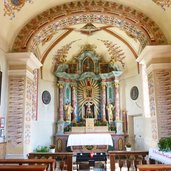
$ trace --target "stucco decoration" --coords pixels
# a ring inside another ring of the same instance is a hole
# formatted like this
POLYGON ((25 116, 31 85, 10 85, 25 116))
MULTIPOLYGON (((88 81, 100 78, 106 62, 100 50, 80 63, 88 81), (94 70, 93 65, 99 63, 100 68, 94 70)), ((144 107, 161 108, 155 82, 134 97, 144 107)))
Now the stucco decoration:
POLYGON ((123 50, 121 50, 121 48, 117 45, 110 41, 106 40, 101 40, 104 44, 108 50, 109 53, 111 57, 110 64, 110 66, 116 70, 120 70, 116 64, 118 61, 122 66, 123 68, 125 64, 124 62, 125 56, 123 50))
POLYGON ((46 11, 42 13, 34 18, 23 27, 16 38, 13 46, 12 51, 34 51, 40 43, 41 43, 48 37, 57 31, 72 25, 84 23, 97 23, 110 25, 118 28, 124 31, 129 35, 139 41, 142 49, 148 44, 165 44, 167 43, 166 39, 164 35, 156 23, 149 18, 144 14, 138 11, 127 6, 111 2, 105 1, 78 1, 76 2, 72 2, 64 4, 60 6, 57 6, 46 11))
MULTIPOLYGON (((54 67, 58 68, 58 65, 61 64, 65 63, 66 61, 66 56, 67 56, 72 44, 78 40, 74 41, 73 41, 63 46, 61 47, 63 48, 58 49, 55 54, 54 56, 54 60, 53 61, 56 66, 54 67)), ((59 66, 59 68, 60 70, 62 66, 59 66)), ((65 69, 67 69, 66 67, 65 69)))
POLYGON ((15 12, 20 11, 27 1, 28 2, 30 3, 34 1, 30 0, 3 0, 4 6, 4 13, 5 17, 6 15, 10 16, 10 19, 13 19, 15 16, 15 12))
POLYGON ((166 10, 166 7, 170 7, 171 3, 171 0, 153 0, 153 2, 154 2, 158 5, 162 7, 162 9, 166 10))

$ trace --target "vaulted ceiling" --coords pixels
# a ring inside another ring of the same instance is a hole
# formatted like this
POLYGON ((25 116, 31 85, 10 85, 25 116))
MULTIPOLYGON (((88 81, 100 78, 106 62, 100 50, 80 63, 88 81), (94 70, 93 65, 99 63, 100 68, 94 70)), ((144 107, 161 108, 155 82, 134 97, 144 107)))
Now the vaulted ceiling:
POLYGON ((168 7, 164 10, 158 5, 151 0, 133 0, 129 1, 125 0, 96 1, 96 0, 87 1, 49 0, 33 0, 33 4, 26 1, 18 1, 22 7, 21 7, 20 11, 15 11, 15 18, 8 14, 4 16, 4 4, 0 3, 0 19, 1 23, 0 42, 0 46, 4 51, 11 52, 16 52, 31 51, 36 55, 43 64, 42 71, 42 78, 49 80, 53 80, 54 78, 53 73, 55 69, 56 62, 70 62, 88 45, 101 58, 106 62, 110 62, 114 57, 117 64, 118 63, 127 76, 138 73, 138 66, 135 60, 146 45, 156 45, 167 44, 171 42, 171 34, 170 30, 171 26, 171 7, 168 7))

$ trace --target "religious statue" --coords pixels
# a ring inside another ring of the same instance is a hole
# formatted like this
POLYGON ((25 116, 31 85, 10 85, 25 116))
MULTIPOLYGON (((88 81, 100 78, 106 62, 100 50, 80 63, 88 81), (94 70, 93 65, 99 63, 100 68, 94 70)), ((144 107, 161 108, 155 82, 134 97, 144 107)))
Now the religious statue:
POLYGON ((115 107, 110 103, 108 103, 108 105, 106 107, 108 115, 108 120, 109 122, 113 122, 114 117, 113 116, 113 111, 115 107))
POLYGON ((93 112, 91 108, 91 106, 94 104, 92 102, 88 101, 86 104, 87 108, 86 106, 86 118, 94 117, 93 116, 93 112))
POLYGON ((73 111, 73 106, 72 108, 71 103, 67 103, 69 104, 65 104, 64 108, 65 112, 65 117, 66 121, 71 121, 71 114, 73 111))

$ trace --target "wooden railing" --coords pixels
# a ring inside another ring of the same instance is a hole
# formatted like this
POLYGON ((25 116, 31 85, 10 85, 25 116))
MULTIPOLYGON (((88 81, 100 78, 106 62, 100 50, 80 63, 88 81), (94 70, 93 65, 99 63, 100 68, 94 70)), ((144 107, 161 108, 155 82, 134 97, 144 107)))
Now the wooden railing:
POLYGON ((120 170, 121 170, 124 165, 124 167, 126 166, 128 171, 132 167, 134 167, 135 170, 137 170, 137 165, 140 164, 147 164, 147 160, 146 162, 145 158, 148 154, 148 151, 128 151, 130 152, 126 151, 109 151, 108 154, 109 152, 110 164, 110 170, 113 171, 115 170, 115 164, 118 163, 120 170))
POLYGON ((68 171, 72 171, 72 159, 73 153, 71 152, 64 152, 48 153, 40 152, 36 152, 34 153, 29 153, 28 156, 29 159, 43 159, 41 158, 48 159, 52 159, 59 160, 60 162, 60 170, 63 170, 64 168, 68 171))
POLYGON ((150 164, 148 165, 139 165, 136 167, 140 170, 138 171, 151 171, 154 170, 152 171, 161 170, 171 170, 171 164, 150 164))
POLYGON ((8 164, 13 165, 21 165, 19 166, 24 165, 40 165, 44 164, 47 168, 50 167, 50 171, 54 171, 55 169, 55 162, 57 162, 53 159, 47 159, 49 160, 45 159, 0 159, 0 167, 3 165, 10 165, 8 164))
POLYGON ((20 165, 22 166, 16 165, 3 165, 1 166, 0 167, 0 171, 46 171, 46 166, 44 165, 20 165))

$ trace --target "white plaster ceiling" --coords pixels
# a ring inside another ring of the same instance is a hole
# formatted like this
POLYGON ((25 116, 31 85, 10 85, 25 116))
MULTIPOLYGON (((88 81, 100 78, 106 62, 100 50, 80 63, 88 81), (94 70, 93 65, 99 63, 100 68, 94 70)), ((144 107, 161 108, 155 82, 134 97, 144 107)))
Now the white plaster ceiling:
MULTIPOLYGON (((112 42, 122 49, 125 57, 124 62, 126 64, 124 68, 124 72, 128 75, 131 73, 138 74, 138 69, 137 64, 135 60, 140 52, 140 43, 135 39, 122 30, 118 28, 112 26, 107 28, 108 32, 102 28, 109 24, 103 24, 91 23, 101 30, 95 32, 90 35, 87 35, 80 32, 79 29, 83 27, 86 23, 84 24, 75 24, 57 31, 48 41, 43 44, 41 43, 38 45, 36 51, 39 58, 43 64, 43 78, 53 80, 54 58, 57 51, 70 42, 75 41, 71 46, 68 52, 67 59, 69 62, 76 55, 80 52, 82 46, 88 44, 95 45, 97 46, 96 51, 98 55, 103 56, 106 61, 110 61, 111 57, 107 49, 104 45, 100 40, 108 40, 112 42), (72 31, 55 44, 55 42, 66 33, 67 29, 72 29, 72 31)), ((48 9, 66 3, 76 1, 64 0, 33 0, 33 4, 26 3, 20 11, 15 13, 17 15, 11 21, 9 16, 3 16, 3 1, 0 2, 0 20, 1 24, 0 41, 0 47, 5 51, 11 51, 14 41, 16 37, 20 31, 28 22, 39 14, 48 9)), ((164 34, 169 44, 171 41, 171 32, 170 30, 171 26, 171 7, 169 7, 164 10, 159 6, 155 4, 152 0, 114 0, 108 0, 114 2, 128 6, 142 12, 156 23, 164 34)))

